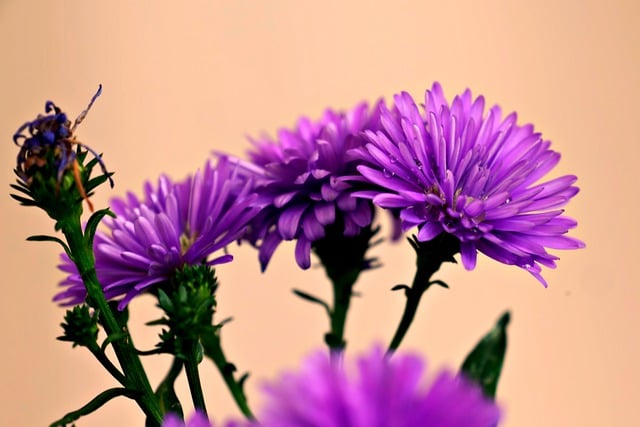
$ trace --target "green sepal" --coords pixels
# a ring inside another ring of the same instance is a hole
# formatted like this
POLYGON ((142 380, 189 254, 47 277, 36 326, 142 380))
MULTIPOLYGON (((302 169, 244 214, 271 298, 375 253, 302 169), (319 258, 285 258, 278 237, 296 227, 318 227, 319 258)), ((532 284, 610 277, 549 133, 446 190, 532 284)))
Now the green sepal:
POLYGON ((158 305, 164 312, 165 316, 147 323, 147 325, 162 325, 168 327, 160 332, 160 342, 155 346, 160 350, 171 354, 184 360, 192 356, 196 357, 195 362, 199 363, 202 359, 202 352, 197 345, 192 347, 197 342, 202 331, 211 327, 213 316, 216 306, 215 293, 217 282, 213 269, 209 266, 204 264, 193 266, 186 266, 182 269, 178 269, 170 280, 161 284, 156 293, 158 305))
POLYGON ((108 172, 110 173, 100 175, 89 180, 86 185, 85 192, 86 192, 88 196, 94 189, 108 180, 114 173, 112 172, 108 172))
POLYGON ((328 304, 324 301, 319 298, 297 289, 293 289, 292 292, 297 296, 309 302, 321 305, 326 311, 329 316, 331 316, 331 310, 328 304))
POLYGON ((58 243, 61 245, 65 252, 69 257, 69 258, 73 260, 73 257, 71 253, 70 249, 66 243, 60 239, 56 237, 45 235, 34 235, 26 238, 27 241, 48 241, 58 243))
POLYGON ((109 208, 105 208, 97 211, 93 213, 87 222, 84 233, 84 237, 88 247, 93 249, 93 242, 97 228, 101 220, 106 216, 115 217, 115 215, 109 208))
POLYGON ((461 371, 469 378, 479 384, 486 396, 493 399, 495 396, 498 383, 502 369, 507 345, 507 339, 506 328, 510 321, 510 312, 506 311, 499 319, 494 327, 484 336, 470 353, 462 364, 461 371))
POLYGON ((10 197, 19 202, 20 202, 21 205, 26 206, 38 206, 38 204, 34 201, 30 199, 19 196, 14 194, 10 194, 10 197))
POLYGON ((10 187, 26 195, 31 196, 31 192, 29 188, 24 182, 20 180, 16 180, 16 184, 10 184, 10 187))
POLYGON ((49 427, 64 427, 77 420, 81 417, 89 414, 95 411, 109 401, 119 396, 124 396, 134 400, 138 393, 132 390, 129 390, 125 388, 111 388, 101 393, 84 406, 77 410, 68 413, 60 419, 52 423, 49 427))

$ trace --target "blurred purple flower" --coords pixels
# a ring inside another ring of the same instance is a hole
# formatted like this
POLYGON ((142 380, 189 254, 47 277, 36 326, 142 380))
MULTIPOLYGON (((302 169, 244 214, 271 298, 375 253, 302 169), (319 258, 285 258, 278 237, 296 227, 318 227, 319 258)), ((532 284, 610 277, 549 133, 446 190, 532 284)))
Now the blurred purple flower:
MULTIPOLYGON (((257 194, 253 193, 251 180, 237 173, 237 167, 229 162, 227 158, 222 156, 215 167, 207 163, 204 169, 176 184, 166 176, 161 176, 155 188, 148 181, 144 188, 144 201, 130 192, 125 199, 114 199, 111 206, 117 218, 105 218, 104 222, 108 228, 108 232, 98 231, 95 236, 94 247, 97 274, 106 296, 109 300, 121 297, 118 308, 123 309, 134 297, 148 290, 154 285, 169 279, 176 269, 184 265, 193 265, 205 262, 212 265, 230 262, 234 258, 226 253, 220 254, 209 260, 210 256, 241 237, 246 230, 247 224, 261 209, 257 194)), ((59 285, 67 288, 53 298, 65 305, 74 305, 84 302, 86 295, 85 288, 74 264, 63 254, 63 261, 59 268, 69 274, 59 285)))
POLYGON ((213 423, 211 423, 207 417, 203 412, 196 410, 190 418, 185 422, 180 419, 176 414, 170 413, 166 416, 163 422, 161 427, 213 427, 213 423))
POLYGON ((366 103, 361 103, 350 111, 343 113, 327 110, 319 121, 313 122, 306 118, 300 119, 295 130, 280 129, 277 142, 267 137, 252 141, 255 147, 249 154, 252 163, 246 166, 258 171, 262 178, 258 184, 258 192, 272 200, 271 204, 252 221, 249 239, 252 243, 259 246, 259 260, 264 271, 278 245, 284 240, 296 240, 295 257, 299 266, 305 269, 309 267, 312 243, 326 236, 326 227, 335 224, 343 227, 345 237, 356 236, 362 228, 372 224, 373 206, 369 200, 352 198, 353 186, 340 178, 356 173, 356 162, 346 156, 346 152, 363 144, 361 133, 362 129, 378 129, 377 107, 370 111, 366 103))
POLYGON ((429 241, 444 232, 459 238, 462 263, 468 269, 475 268, 477 250, 505 264, 518 266, 528 271, 546 286, 541 274, 540 264, 554 269, 557 257, 549 254, 546 249, 574 249, 584 247, 584 243, 565 234, 578 223, 563 215, 562 207, 580 190, 573 185, 577 178, 570 175, 538 183, 559 161, 560 154, 549 149, 550 142, 542 139, 531 125, 518 126, 515 112, 503 119, 500 107, 494 106, 484 115, 485 102, 483 96, 473 100, 469 89, 448 104, 439 83, 435 83, 430 91, 426 90, 424 114, 420 112, 414 100, 406 92, 395 96, 395 104, 391 110, 381 106, 381 129, 365 131, 367 142, 364 147, 353 152, 364 161, 357 169, 368 181, 378 185, 380 189, 357 192, 357 196, 372 200, 379 207, 398 210, 405 231, 415 226, 419 228, 417 236, 419 241, 429 241))
POLYGON ((484 397, 480 388, 464 378, 445 371, 439 373, 428 385, 424 383, 425 366, 422 358, 417 355, 396 353, 389 359, 380 347, 376 347, 366 355, 359 358, 353 371, 349 365, 343 367, 341 359, 332 358, 323 351, 313 355, 306 360, 301 371, 297 373, 286 373, 276 382, 266 386, 266 403, 256 426, 269 427, 381 427, 404 426, 472 427, 494 427, 500 419, 500 412, 495 403, 484 397))

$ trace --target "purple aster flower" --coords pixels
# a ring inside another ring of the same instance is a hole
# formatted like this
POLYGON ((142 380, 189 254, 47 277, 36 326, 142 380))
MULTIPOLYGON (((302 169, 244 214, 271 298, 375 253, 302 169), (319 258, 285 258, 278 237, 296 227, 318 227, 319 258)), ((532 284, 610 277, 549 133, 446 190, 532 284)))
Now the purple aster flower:
POLYGON ((213 427, 213 423, 210 422, 206 414, 200 411, 196 410, 190 418, 185 422, 180 419, 176 414, 170 413, 166 416, 163 422, 161 427, 213 427))
MULTIPOLYGON (((208 162, 202 170, 180 182, 175 183, 166 176, 160 176, 156 187, 147 181, 144 188, 144 199, 140 199, 130 192, 125 199, 114 199, 111 204, 117 218, 104 218, 109 231, 100 231, 95 235, 94 247, 97 274, 108 300, 122 297, 118 308, 123 309, 133 297, 148 290, 154 285, 169 279, 177 268, 186 265, 195 265, 205 262, 210 265, 230 262, 234 257, 225 253, 208 258, 242 236, 249 222, 261 208, 257 195, 253 193, 251 180, 237 173, 238 168, 222 157, 215 168, 208 162)), ((70 275, 60 283, 66 289, 53 298, 65 305, 81 304, 86 296, 85 288, 75 266, 66 255, 62 255, 63 263, 59 268, 70 275)))
POLYGON ((389 359, 380 347, 375 347, 370 353, 359 358, 354 370, 349 366, 342 366, 342 361, 323 352, 318 352, 307 359, 300 373, 284 373, 278 382, 267 385, 265 406, 257 425, 264 427, 354 427, 428 426, 449 427, 491 427, 496 425, 501 414, 495 403, 485 398, 479 387, 462 377, 446 371, 440 372, 428 385, 424 383, 425 366, 422 358, 417 355, 396 353, 389 359))
MULTIPOLYGON (((161 427, 214 427, 215 423, 209 420, 206 414, 199 410, 195 410, 191 417, 186 422, 182 421, 180 417, 173 413, 166 414, 161 427)), ((230 420, 223 424, 226 427, 246 427, 250 424, 245 421, 235 420, 230 420)))
POLYGON ((531 125, 519 126, 515 112, 503 118, 500 107, 494 106, 484 113, 485 102, 483 97, 473 99, 469 89, 448 104, 439 83, 425 93, 424 115, 420 112, 411 96, 405 93, 395 96, 395 104, 391 110, 381 106, 381 129, 365 131, 367 144, 355 153, 366 162, 357 169, 367 180, 379 186, 377 190, 359 192, 357 196, 371 199, 380 207, 399 210, 404 231, 418 226, 418 241, 429 241, 444 232, 459 238, 461 258, 466 270, 475 268, 477 250, 505 264, 518 266, 528 271, 546 286, 541 274, 541 265, 553 268, 558 257, 548 254, 547 249, 572 249, 584 247, 584 243, 565 234, 578 223, 563 215, 562 207, 580 190, 573 185, 577 178, 570 175, 538 183, 558 162, 561 154, 550 150, 550 142, 541 138, 531 125))
POLYGON ((353 185, 340 178, 356 173, 356 162, 346 156, 347 151, 360 146, 363 141, 361 135, 362 129, 377 129, 377 108, 370 111, 367 104, 363 103, 346 113, 327 110, 319 121, 313 122, 306 118, 300 119, 295 130, 281 129, 278 134, 278 142, 265 137, 254 142, 255 148, 249 155, 253 165, 247 165, 261 175, 257 191, 272 200, 269 206, 260 213, 252 223, 249 239, 254 244, 259 244, 259 260, 264 270, 278 245, 284 240, 296 240, 295 257, 299 266, 305 269, 310 266, 310 252, 313 243, 325 237, 328 226, 335 224, 340 228, 340 234, 349 237, 355 236, 372 222, 373 206, 370 201, 352 197, 353 185))

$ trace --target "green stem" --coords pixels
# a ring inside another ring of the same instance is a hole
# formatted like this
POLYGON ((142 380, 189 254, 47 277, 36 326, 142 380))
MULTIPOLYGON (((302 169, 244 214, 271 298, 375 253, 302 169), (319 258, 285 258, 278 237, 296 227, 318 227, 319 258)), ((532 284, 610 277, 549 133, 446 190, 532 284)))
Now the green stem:
POLYGON ((330 317, 330 332, 325 336, 325 340, 331 351, 340 352, 345 349, 346 343, 344 336, 347 315, 350 305, 353 287, 357 278, 357 274, 355 277, 344 277, 333 282, 333 308, 330 317))
POLYGON ((90 351, 94 356, 113 377, 124 386, 128 383, 126 378, 115 365, 111 362, 103 351, 97 345, 89 347, 90 351))
POLYGON ((188 343, 189 352, 184 363, 186 373, 194 407, 201 410, 206 414, 207 412, 202 389, 198 367, 197 355, 198 349, 198 345, 197 341, 188 343))
POLYGON ((232 395, 240 411, 245 415, 247 419, 252 420, 255 418, 248 405, 247 399, 242 386, 243 378, 236 380, 234 374, 236 367, 227 360, 222 349, 219 335, 219 331, 212 328, 209 332, 201 335, 201 343, 205 353, 214 363, 222 376, 225 383, 232 395))
POLYGON ((415 236, 408 240, 417 254, 416 265, 417 269, 411 287, 401 286, 405 291, 406 301, 404 311, 399 324, 388 348, 388 353, 392 353, 397 350, 409 329, 415 317, 420 302, 423 295, 431 285, 436 284, 447 287, 445 283, 439 280, 431 281, 431 277, 438 271, 443 262, 455 262, 454 256, 459 250, 459 242, 456 238, 445 233, 442 233, 433 240, 425 242, 419 242, 415 236))
POLYGON ((101 322, 108 336, 115 334, 123 334, 124 337, 112 342, 115 354, 123 370, 127 383, 125 387, 139 393, 136 401, 149 419, 157 425, 161 424, 163 416, 153 392, 145 372, 126 327, 120 326, 107 302, 96 275, 94 258, 92 248, 88 247, 83 235, 79 216, 73 215, 59 222, 60 228, 65 236, 75 263, 86 287, 88 296, 87 303, 94 308, 98 310, 101 322))
POLYGON ((400 322, 391 342, 388 350, 390 353, 397 350, 409 329, 415 317, 422 296, 429 286, 429 281, 430 276, 422 278, 420 273, 420 269, 418 269, 411 288, 405 289, 406 299, 405 308, 400 322))
POLYGON ((378 232, 379 228, 365 227, 356 236, 344 236, 344 224, 342 219, 337 219, 335 223, 327 227, 325 237, 313 243, 313 249, 321 261, 326 273, 332 284, 333 294, 333 306, 329 312, 330 322, 330 331, 325 334, 325 341, 331 352, 342 352, 346 346, 345 333, 345 326, 348 312, 353 294, 353 288, 361 272, 370 267, 373 260, 365 258, 370 245, 371 238, 378 232))
POLYGON ((183 413, 181 405, 175 390, 175 381, 182 371, 183 365, 183 361, 176 357, 174 357, 170 368, 166 376, 160 383, 155 393, 162 411, 165 413, 173 412, 183 418, 183 413))

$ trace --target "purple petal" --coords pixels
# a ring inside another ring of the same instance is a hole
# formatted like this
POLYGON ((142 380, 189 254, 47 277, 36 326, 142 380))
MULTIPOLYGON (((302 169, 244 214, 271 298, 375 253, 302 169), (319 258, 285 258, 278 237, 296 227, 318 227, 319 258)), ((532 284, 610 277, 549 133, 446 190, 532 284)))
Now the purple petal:
POLYGON ((295 250, 295 258, 298 265, 303 269, 308 269, 310 266, 310 260, 311 242, 306 238, 301 236, 296 243, 295 250))
POLYGON ((462 263, 466 270, 472 270, 475 268, 477 259, 477 252, 476 247, 474 242, 470 241, 460 241, 460 251, 462 263))
POLYGON ((437 222, 426 222, 419 230, 417 237, 419 241, 429 241, 438 236, 443 230, 442 225, 437 222))
POLYGON ((307 207, 306 205, 296 205, 298 206, 293 206, 286 209, 282 212, 278 220, 278 229, 283 239, 288 240, 294 239, 298 231, 300 221, 307 207))

